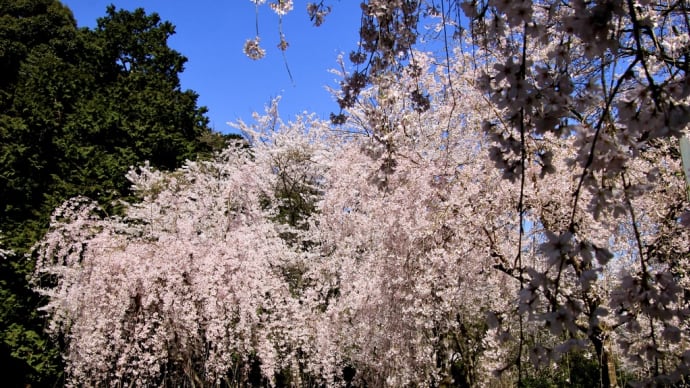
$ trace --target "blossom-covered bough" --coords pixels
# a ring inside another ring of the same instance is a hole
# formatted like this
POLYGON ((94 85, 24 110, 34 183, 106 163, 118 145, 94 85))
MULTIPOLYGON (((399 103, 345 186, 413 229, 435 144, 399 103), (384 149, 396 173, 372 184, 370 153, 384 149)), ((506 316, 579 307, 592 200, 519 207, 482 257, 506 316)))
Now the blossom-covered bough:
MULTIPOLYGON (((483 123, 495 165, 505 178, 520 184, 517 211, 520 237, 513 260, 504 260, 496 267, 516 278, 520 285, 519 311, 534 320, 541 320, 556 333, 587 338, 596 349, 604 385, 617 385, 609 344, 622 346, 640 377, 664 384, 688 379, 687 283, 688 229, 678 221, 687 216, 688 205, 682 195, 677 140, 688 128, 690 83, 688 79, 689 33, 688 4, 684 1, 514 1, 369 1, 364 9, 364 26, 360 48, 367 54, 364 69, 345 79, 340 101, 344 109, 356 104, 358 91, 368 84, 385 86, 386 74, 408 66, 417 33, 419 15, 438 16, 446 53, 450 51, 446 30, 460 27, 460 47, 473 54, 464 71, 476 74, 476 86, 491 102, 496 114, 483 123), (535 228, 542 228, 538 253, 545 257, 545 268, 526 263, 524 240, 535 228), (562 177, 559 186, 569 188, 557 199, 543 196, 551 175, 562 177), (603 274, 612 258, 619 267, 613 281, 603 274), (551 144, 570 140, 572 146, 559 150, 551 144), (617 335, 623 326, 637 335, 617 335), (606 280, 606 291, 595 287, 606 280), (614 236, 623 229, 627 239, 614 236), (541 169, 540 174, 529 173, 535 166, 541 169), (467 19, 458 16, 460 8, 467 19)), ((532 351, 556 360, 571 345, 532 351)), ((520 349, 516 361, 520 375, 524 334, 521 329, 520 349)), ((458 59, 446 54, 446 67, 458 59)))
MULTIPOLYGON (((687 229, 679 221, 687 218, 688 205, 679 194, 677 139, 688 129, 690 82, 687 75, 690 47, 688 5, 685 1, 449 1, 365 1, 359 50, 350 56, 358 70, 345 77, 338 102, 344 110, 356 105, 361 91, 368 83, 386 89, 391 75, 413 65, 411 49, 420 36, 419 21, 426 16, 438 17, 445 51, 446 66, 450 67, 451 57, 447 30, 455 28, 462 40, 456 44, 472 53, 472 59, 464 70, 477 75, 477 86, 493 104, 497 114, 484 122, 486 133, 493 141, 491 157, 507 179, 520 182, 518 205, 520 236, 516 259, 511 267, 501 264, 502 271, 517 274, 523 302, 533 301, 537 294, 547 299, 551 313, 540 315, 550 327, 555 323, 547 317, 568 316, 570 321, 585 320, 588 324, 569 325, 592 340, 602 365, 603 384, 616 385, 613 365, 605 345, 617 327, 647 325, 641 341, 617 337, 617 343, 627 349, 634 341, 646 349, 633 352, 641 374, 663 384, 685 378, 689 353, 669 351, 661 342, 681 342, 677 349, 686 349, 687 288, 683 285, 687 268, 687 229), (576 172, 570 192, 572 201, 530 198, 528 183, 530 163, 541 166, 541 186, 546 174, 560 174, 570 179, 568 171, 576 172), (549 271, 536 271, 523 262, 523 240, 532 221, 544 227, 545 242, 539 248, 548 259, 549 271), (610 260, 627 260, 608 298, 590 290, 610 260), (551 137, 575 139, 569 159, 558 167, 548 143, 551 137), (628 232, 628 248, 620 251, 611 246, 611 233, 622 228, 628 232), (573 303, 566 286, 581 283, 581 306, 573 303), (546 223, 546 217, 553 218, 554 203, 563 208, 559 223, 546 223), (533 200, 549 206, 546 215, 530 207, 533 200), (599 315, 606 316, 612 321, 601 325, 599 315)), ((524 312, 537 305, 529 302, 524 312)))
MULTIPOLYGON (((577 380, 612 387, 636 382, 655 385, 688 384, 690 372, 690 235, 687 196, 677 139, 688 130, 690 82, 687 77, 690 25, 686 1, 366 1, 362 5, 361 45, 349 56, 355 67, 342 73, 342 90, 334 91, 342 111, 333 117, 338 127, 307 116, 283 123, 274 104, 252 124, 238 122, 250 145, 231 145, 213 160, 192 162, 174 173, 162 173, 142 165, 128 175, 140 200, 126 205, 123 216, 108 216, 87 198, 75 198, 56 210, 46 239, 36 247, 36 288, 49 298, 50 330, 63 341, 70 385, 196 385, 457 386, 520 385, 541 378, 560 385, 577 380), (440 37, 440 55, 414 50, 417 43, 434 37, 440 37)), ((322 1, 307 8, 317 25, 331 8, 322 1)), ((269 2, 281 15, 292 10, 292 2, 269 2)), ((261 53, 257 44, 248 55, 261 53)))
POLYGON ((539 214, 547 240, 538 247, 547 260, 547 269, 540 271, 525 265, 522 253, 518 252, 517 267, 521 289, 521 308, 558 332, 567 330, 571 336, 586 334, 600 359, 603 385, 617 385, 610 345, 622 346, 623 361, 635 363, 638 375, 664 385, 688 379, 687 285, 683 286, 688 260, 688 229, 677 222, 688 206, 682 195, 677 140, 690 121, 688 66, 688 10, 686 2, 623 1, 567 2, 477 2, 462 4, 471 20, 472 37, 483 37, 488 44, 479 44, 477 66, 483 68, 479 86, 504 113, 488 122, 487 134, 494 138, 496 167, 516 173, 511 178, 521 181, 520 205, 521 223, 528 218, 530 197, 525 191, 528 165, 533 157, 548 174, 567 174, 567 170, 576 171, 571 200, 558 202, 569 210, 559 223, 548 225, 539 214), (575 139, 573 152, 560 167, 555 162, 553 152, 540 150, 540 144, 551 136, 575 139), (604 288, 606 265, 612 259, 620 263, 616 277, 604 288), (535 298, 545 298, 548 311, 537 314, 535 298), (626 240, 611 244, 617 230, 624 228, 626 240))

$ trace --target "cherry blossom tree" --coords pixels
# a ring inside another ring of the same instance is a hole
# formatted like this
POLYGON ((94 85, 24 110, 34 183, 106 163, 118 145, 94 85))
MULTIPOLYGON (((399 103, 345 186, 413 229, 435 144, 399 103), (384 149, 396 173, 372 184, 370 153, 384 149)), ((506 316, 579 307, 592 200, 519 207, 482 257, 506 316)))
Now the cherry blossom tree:
POLYGON ((76 385, 94 385, 115 382, 134 385, 219 383, 236 384, 274 382, 283 370, 298 371, 302 351, 298 344, 307 341, 308 326, 292 324, 309 320, 299 316, 301 300, 292 293, 280 270, 299 261, 301 256, 279 236, 280 230, 271 219, 276 215, 271 200, 274 174, 246 148, 232 146, 213 161, 190 162, 183 168, 169 175, 145 166, 132 170, 128 176, 142 201, 128 205, 125 217, 109 217, 86 198, 75 198, 55 211, 51 229, 38 250, 36 281, 38 289, 51 299, 45 308, 52 316, 50 329, 64 340, 70 383, 76 385))
POLYGON ((329 353, 339 356, 339 367, 352 367, 359 382, 379 386, 435 385, 453 382, 470 385, 489 382, 493 368, 499 366, 504 357, 502 350, 494 345, 484 318, 490 310, 506 310, 505 302, 514 289, 505 287, 506 275, 491 269, 489 236, 483 230, 506 235, 505 221, 511 213, 505 209, 515 186, 508 184, 489 194, 501 182, 499 173, 491 168, 479 129, 487 105, 479 93, 466 86, 469 81, 464 73, 453 73, 457 90, 447 91, 437 79, 446 77, 442 68, 434 69, 432 58, 424 53, 415 53, 416 69, 390 78, 385 88, 372 88, 363 92, 366 100, 349 111, 354 125, 326 177, 325 193, 313 226, 321 252, 321 278, 326 274, 323 294, 331 296, 325 310, 328 326, 327 336, 337 340, 329 353), (463 114, 453 114, 453 98, 463 114), (479 211, 486 218, 476 219, 479 211))
MULTIPOLYGON (((688 209, 679 192, 677 138, 688 126, 687 38, 690 27, 686 2, 620 1, 533 2, 455 1, 367 1, 363 8, 360 51, 350 56, 360 70, 344 78, 340 103, 342 108, 354 107, 367 83, 386 88, 388 75, 415 65, 411 48, 419 37, 420 19, 437 17, 445 51, 439 58, 448 68, 456 57, 450 55, 453 44, 473 54, 467 70, 476 72, 477 87, 484 92, 497 114, 484 122, 485 133, 493 142, 491 157, 506 179, 519 183, 516 260, 501 270, 515 275, 521 285, 519 310, 545 323, 556 332, 584 333, 597 350, 602 367, 602 384, 617 385, 608 351, 609 329, 646 319, 650 322, 643 336, 645 376, 661 384, 686 378, 688 354, 671 352, 661 341, 686 343, 687 329, 680 329, 687 313, 686 290, 681 286, 687 259, 687 231, 678 221, 688 209), (592 290, 611 258, 621 259, 624 251, 628 258, 608 296, 592 290), (524 242, 529 227, 540 227, 542 242, 537 245, 537 258, 542 257, 546 265, 539 269, 528 263, 524 242), (551 174, 561 175, 560 185, 570 188, 557 200, 530 191, 528 179, 536 179, 541 187, 550 187, 551 174), (565 139, 575 139, 561 165, 555 163, 554 149, 543 145, 565 139), (538 297, 546 300, 547 312, 536 313, 538 297), (655 248, 663 229, 664 256, 655 248), (603 325, 599 317, 610 313, 614 321, 603 325), (546 219, 558 207, 565 217, 546 219), (451 43, 448 32, 453 29, 460 42, 451 43), (532 208, 535 201, 553 209, 532 208), (535 165, 540 166, 540 174, 528 173, 535 165), (629 244, 623 252, 615 248, 624 242, 629 244)), ((538 354, 557 357, 560 352, 535 348, 538 354)), ((625 348, 631 342, 620 340, 625 348)))
MULTIPOLYGON (((424 2, 412 1, 390 2, 369 1, 363 8, 361 55, 351 55, 352 61, 363 68, 344 78, 340 103, 344 109, 356 104, 366 84, 386 87, 387 77, 415 64, 410 48, 418 37, 420 15, 438 18, 445 51, 446 67, 459 58, 450 54, 449 29, 461 40, 456 44, 473 54, 466 71, 476 72, 477 86, 491 102, 496 114, 484 123, 485 132, 493 142, 491 157, 506 179, 519 182, 517 258, 512 265, 498 268, 515 276, 521 285, 519 310, 547 324, 555 333, 584 334, 597 350, 604 385, 616 385, 610 351, 610 330, 640 320, 650 321, 641 340, 646 371, 641 375, 661 383, 687 378, 687 353, 669 351, 668 343, 686 343, 687 329, 680 329, 689 308, 683 281, 687 266, 687 230, 677 221, 688 214, 681 192, 676 138, 688 127, 687 59, 688 11, 686 2, 612 1, 580 2, 424 2), (524 241, 530 225, 542 231, 535 258, 542 257, 547 266, 527 264, 524 241), (606 291, 594 289, 612 257, 621 260, 628 259, 606 291), (569 189, 555 196, 544 196, 553 183, 569 189), (538 297, 545 299, 547 311, 536 313, 538 297), (570 147, 548 147, 569 138, 570 147), (530 193, 529 180, 540 182, 530 193), (611 313, 612 322, 602 323, 603 317, 611 313), (460 7, 470 22, 458 17, 460 7), (663 240, 663 255, 655 248, 663 240), (620 300, 624 294, 635 302, 620 300), (540 173, 528 173, 537 165, 540 173)), ((553 358, 578 343, 568 342, 558 350, 534 348, 532 353, 553 358)), ((619 338, 626 350, 631 341, 619 338)))
MULTIPOLYGON (((548 135, 575 137, 573 158, 557 169, 552 152, 535 152, 544 171, 568 175, 568 169, 576 169, 571 202, 563 203, 571 215, 554 226, 542 222, 547 239, 539 248, 551 270, 525 275, 535 270, 518 262, 521 281, 531 284, 523 290, 522 302, 532 303, 537 289, 548 301, 551 312, 540 315, 550 327, 570 325, 569 332, 585 331, 600 357, 604 385, 617 385, 606 347, 610 328, 648 321, 646 332, 638 340, 645 349, 638 363, 646 365, 646 376, 664 384, 687 376, 687 355, 671 351, 669 344, 687 341, 688 332, 677 325, 685 320, 687 305, 677 273, 687 270, 687 230, 676 221, 687 207, 682 195, 682 183, 678 178, 679 162, 676 139, 688 124, 687 64, 680 31, 688 31, 687 6, 683 3, 628 2, 500 3, 464 2, 463 7, 477 36, 482 54, 476 64, 485 68, 480 77, 480 87, 504 113, 484 126, 496 143, 496 167, 512 171, 525 189, 529 158, 548 135), (613 255, 628 259, 608 296, 590 288, 613 255), (612 237, 628 244, 621 252, 609 242, 612 237), (656 249, 660 231, 663 235, 665 255, 656 249), (613 315, 611 323, 598 316, 613 315), (571 292, 581 293, 576 303, 571 292), (587 328, 579 327, 586 318, 587 328)), ((522 220, 528 215, 529 194, 522 190, 519 208, 522 220)), ((627 348, 631 341, 619 337, 620 344, 627 348)))

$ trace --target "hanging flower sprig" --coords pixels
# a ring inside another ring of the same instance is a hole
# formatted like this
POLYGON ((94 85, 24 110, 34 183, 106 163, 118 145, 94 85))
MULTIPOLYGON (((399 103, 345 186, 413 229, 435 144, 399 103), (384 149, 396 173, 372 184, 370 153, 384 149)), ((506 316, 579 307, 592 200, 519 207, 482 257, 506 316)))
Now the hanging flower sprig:
POLYGON ((246 56, 253 60, 258 60, 262 59, 265 55, 265 51, 260 45, 260 39, 258 36, 253 39, 247 39, 244 45, 243 51, 246 56))

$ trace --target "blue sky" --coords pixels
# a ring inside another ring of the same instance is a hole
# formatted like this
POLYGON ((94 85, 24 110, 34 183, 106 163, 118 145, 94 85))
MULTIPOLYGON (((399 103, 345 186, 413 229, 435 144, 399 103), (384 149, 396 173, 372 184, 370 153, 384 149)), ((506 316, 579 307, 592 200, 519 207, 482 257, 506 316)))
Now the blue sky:
POLYGON ((95 27, 97 17, 104 17, 106 7, 112 3, 116 8, 131 10, 141 7, 149 13, 155 12, 176 26, 176 34, 170 38, 168 44, 189 59, 181 76, 182 88, 195 90, 199 95, 198 103, 208 107, 211 127, 225 133, 234 131, 225 123, 241 119, 251 121, 251 112, 261 112, 274 96, 282 96, 278 111, 283 119, 290 120, 303 111, 314 112, 326 120, 330 112, 338 112, 337 104, 325 88, 326 84, 337 89, 338 77, 327 70, 337 67, 337 55, 356 49, 360 12, 358 0, 330 0, 333 10, 321 27, 314 27, 309 20, 306 10, 307 0, 295 0, 295 9, 283 18, 283 30, 290 45, 285 55, 295 84, 290 80, 282 55, 276 47, 279 41, 278 18, 265 4, 259 7, 259 30, 262 45, 267 51, 266 58, 253 62, 242 53, 244 41, 255 36, 256 26, 255 5, 249 0, 62 0, 72 11, 80 27, 95 27))

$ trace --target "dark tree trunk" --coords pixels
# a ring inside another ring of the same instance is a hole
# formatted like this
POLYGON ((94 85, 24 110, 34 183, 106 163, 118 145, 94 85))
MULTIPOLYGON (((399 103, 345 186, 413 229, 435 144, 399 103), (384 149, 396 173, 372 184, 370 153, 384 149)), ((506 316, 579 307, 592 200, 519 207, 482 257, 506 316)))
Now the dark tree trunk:
POLYGON ((608 335, 598 330, 589 337, 595 348, 600 370, 600 386, 604 388, 613 388, 618 387, 614 360, 607 346, 608 340, 608 335))

